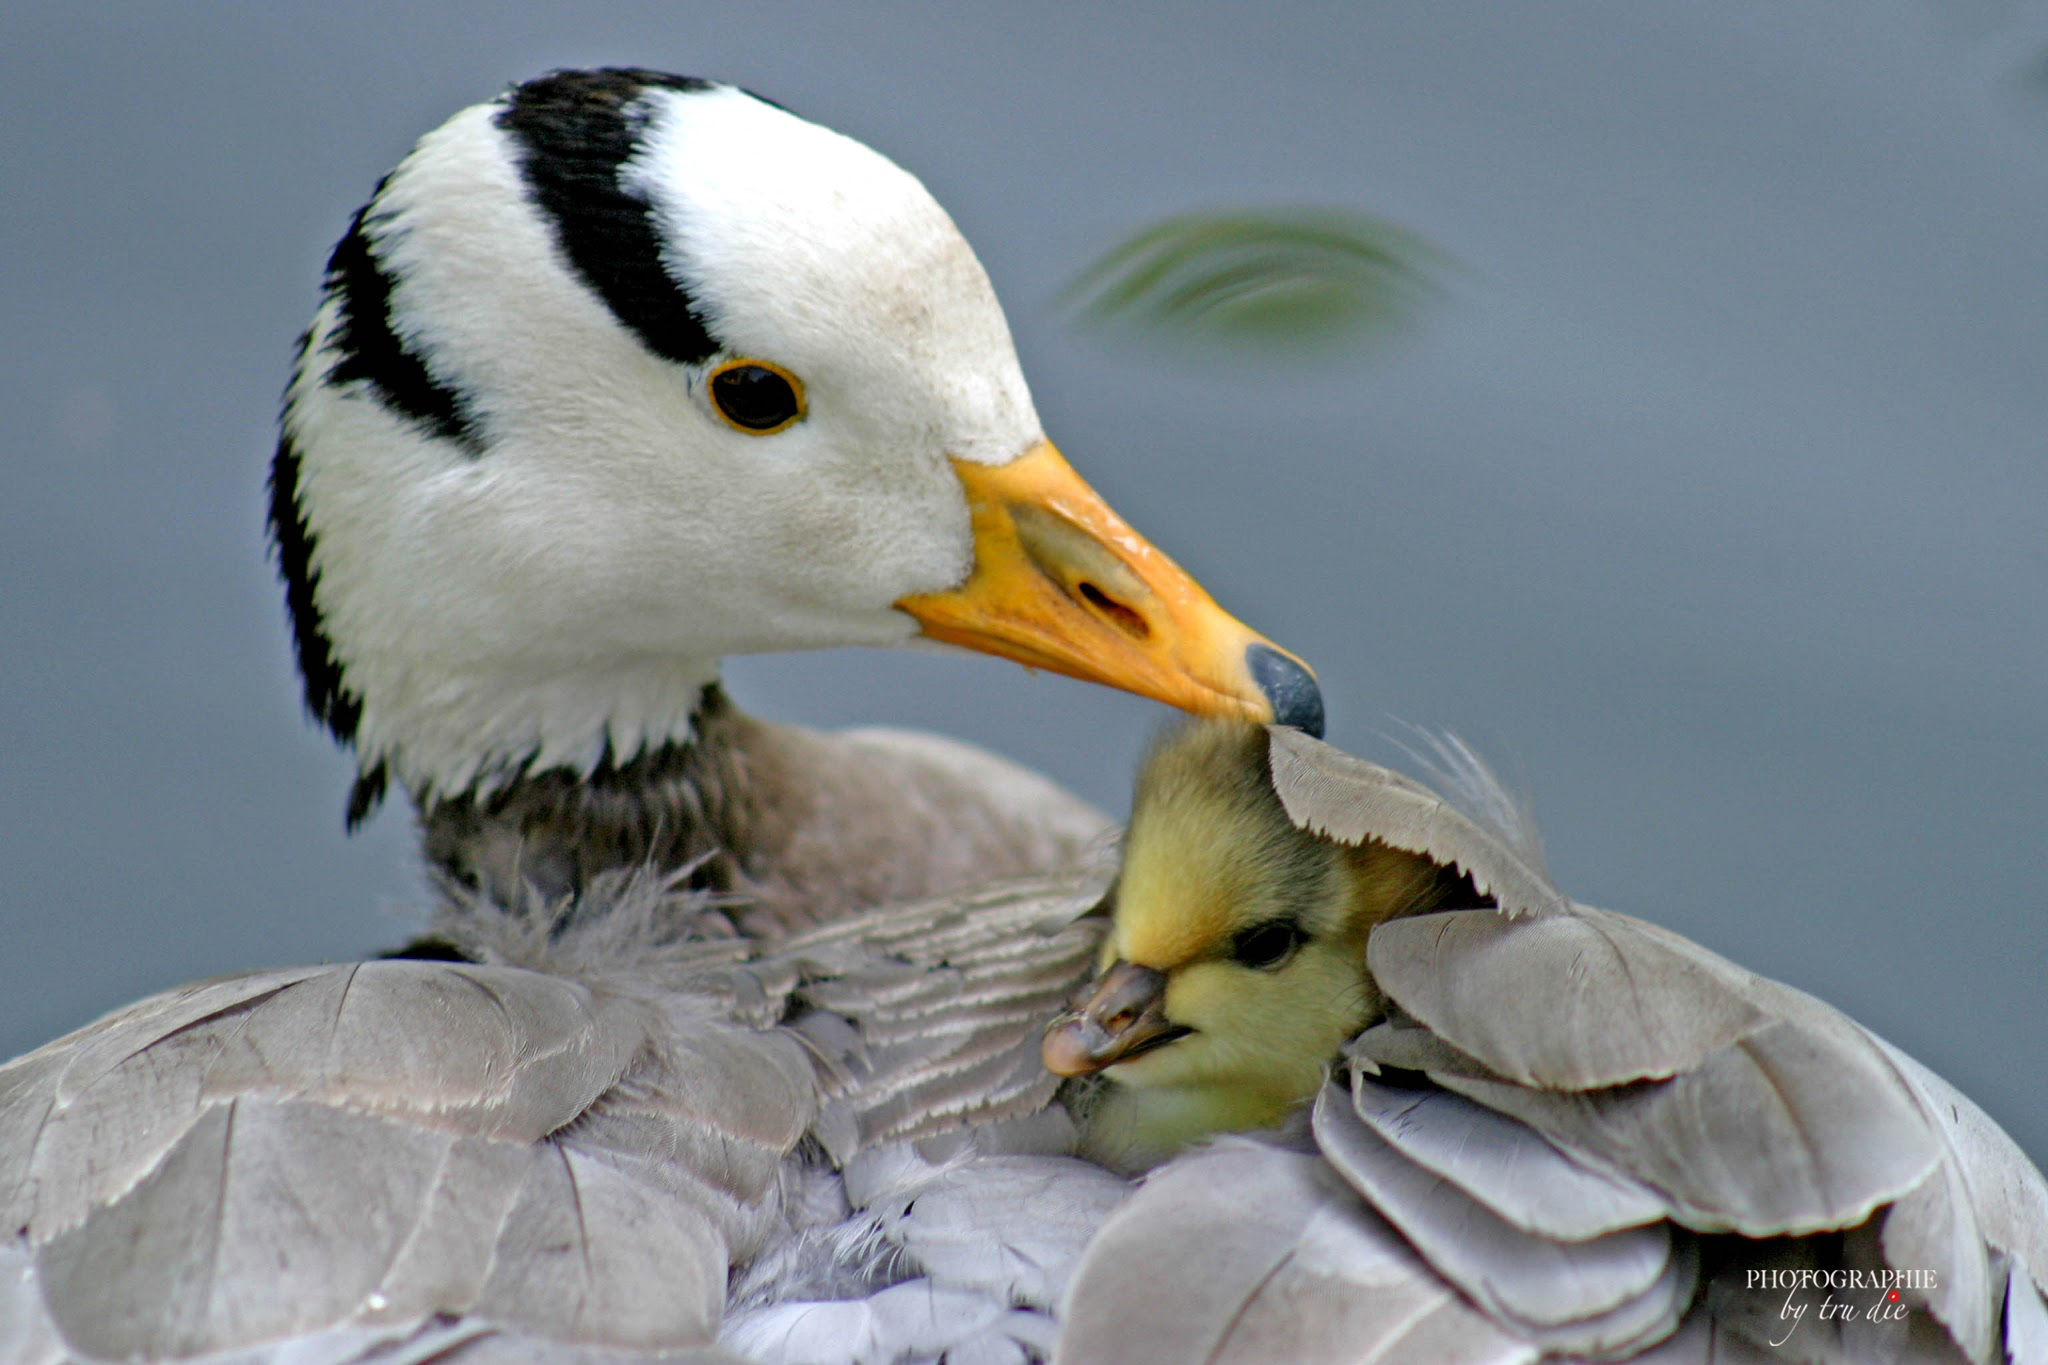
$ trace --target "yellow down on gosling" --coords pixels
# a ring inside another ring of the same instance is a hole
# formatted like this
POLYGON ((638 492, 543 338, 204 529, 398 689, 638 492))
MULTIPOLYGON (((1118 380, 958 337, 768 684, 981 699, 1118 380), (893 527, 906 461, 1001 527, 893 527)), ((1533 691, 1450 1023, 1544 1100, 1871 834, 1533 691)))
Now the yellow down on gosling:
POLYGON ((1287 817, 1270 779, 1266 730, 1252 725, 1197 724, 1174 731, 1155 745, 1138 778, 1122 870, 1112 897, 1113 926, 1101 949, 1098 974, 1082 1000, 1049 1028, 1043 1052, 1048 1068, 1067 1077, 1102 1073, 1108 1083, 1088 1108, 1087 1147, 1095 1158, 1122 1169, 1148 1165, 1212 1133, 1273 1127, 1312 1098, 1341 1046, 1384 1012, 1366 962, 1366 941, 1374 925, 1398 916, 1487 903, 1464 876, 1423 856, 1373 840, 1346 845, 1297 828, 1287 817))

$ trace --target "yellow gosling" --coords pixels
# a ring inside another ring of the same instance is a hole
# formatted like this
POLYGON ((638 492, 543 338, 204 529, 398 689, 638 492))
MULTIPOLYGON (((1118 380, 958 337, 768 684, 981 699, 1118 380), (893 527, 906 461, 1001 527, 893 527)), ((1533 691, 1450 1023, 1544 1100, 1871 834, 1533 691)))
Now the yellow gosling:
POLYGON ((1396 916, 1483 902, 1464 877, 1423 857, 1374 841, 1352 848, 1295 828, 1271 787, 1266 730, 1250 723, 1202 723, 1175 731, 1156 745, 1141 770, 1099 973, 1082 999, 1048 1028, 1043 1051, 1048 1068, 1067 1077, 1100 1073, 1107 1083, 1088 1105, 1083 1149, 1094 1159, 1125 1170, 1150 1165, 1211 1134, 1274 1127, 1312 1096, 1341 1045, 1382 1014, 1382 999, 1366 968, 1365 945, 1373 926, 1396 916))

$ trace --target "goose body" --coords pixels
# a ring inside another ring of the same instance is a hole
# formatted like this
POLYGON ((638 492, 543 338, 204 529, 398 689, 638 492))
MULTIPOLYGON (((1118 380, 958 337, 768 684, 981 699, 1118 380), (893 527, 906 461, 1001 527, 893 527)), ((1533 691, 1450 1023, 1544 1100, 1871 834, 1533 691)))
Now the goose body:
MULTIPOLYGON (((2035 1265, 2048 1251, 2048 1186, 1966 1097, 1840 1013, 1640 920, 1575 904, 1550 884, 1527 832, 1473 818, 1426 786, 1282 730, 1209 752, 1233 798, 1262 791, 1313 856, 1279 866, 1435 867, 1431 880, 1379 877, 1388 916, 1367 934, 1368 1022, 1277 1130, 1216 1136, 1134 1178, 1080 1158, 1103 1104, 1037 1065, 1045 1022, 1120 945, 1128 878, 1098 915, 1110 868, 853 915, 770 943, 693 931, 692 916, 721 913, 702 893, 613 887, 601 917, 451 902, 436 929, 471 962, 391 962, 234 978, 152 1001, 0 1069, 9 1214, 31 1231, 9 1249, 16 1354, 23 1359, 174 1357, 261 1346, 307 1358, 521 1359, 720 1350, 762 1361, 1019 1360, 2036 1360, 2046 1337, 2035 1265), (1897 1316, 1821 1322, 1829 1293, 1864 1312, 1896 1290, 1897 1316), (348 1230, 350 1256, 327 1266, 334 1230, 348 1230)), ((1250 1075, 1281 1069, 1263 1015, 1251 1011, 1250 1075)), ((1281 832, 1268 818, 1245 854, 1255 875, 1281 832)), ((1224 827, 1197 819, 1217 849, 1194 872, 1232 856, 1224 827)), ((1162 828, 1141 784, 1135 831, 1162 828)), ((1482 806, 1507 809, 1482 772, 1471 773, 1482 806)))

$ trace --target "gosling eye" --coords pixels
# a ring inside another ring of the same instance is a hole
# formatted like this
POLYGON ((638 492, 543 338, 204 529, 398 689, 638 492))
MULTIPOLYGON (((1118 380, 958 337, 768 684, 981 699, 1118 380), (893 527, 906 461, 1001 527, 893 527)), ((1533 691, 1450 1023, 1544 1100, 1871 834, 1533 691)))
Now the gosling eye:
POLYGON ((1286 963, 1307 940, 1307 936, 1297 924, 1289 920, 1275 920, 1252 926, 1240 931, 1231 941, 1230 956, 1233 961, 1248 968, 1271 971, 1286 963))
POLYGON ((751 435, 772 435, 800 421, 807 411, 800 379, 781 367, 758 359, 742 358, 725 363, 710 374, 707 384, 710 399, 719 416, 733 427, 751 435))

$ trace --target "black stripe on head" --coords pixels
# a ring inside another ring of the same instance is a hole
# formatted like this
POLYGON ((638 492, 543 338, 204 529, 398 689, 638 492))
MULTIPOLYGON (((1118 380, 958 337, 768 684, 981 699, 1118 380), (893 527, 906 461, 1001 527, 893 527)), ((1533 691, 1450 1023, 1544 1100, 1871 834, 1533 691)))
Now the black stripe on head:
POLYGON ((533 200, 552 219, 558 244, 580 276, 652 352, 679 364, 699 364, 720 350, 683 288, 665 270, 652 205, 620 184, 621 169, 640 149, 646 116, 636 103, 650 87, 693 93, 718 88, 711 82, 632 68, 556 71, 512 89, 496 121, 519 145, 522 172, 533 200))
MULTIPOLYGON (((329 731, 340 744, 351 747, 360 722, 362 702, 343 682, 341 664, 325 631, 316 596, 319 574, 313 563, 315 540, 299 500, 302 461, 288 433, 280 437, 269 474, 267 521, 269 536, 284 588, 296 660, 301 675, 307 711, 329 731)), ((379 804, 386 788, 386 767, 380 761, 369 774, 360 773, 350 792, 346 825, 352 832, 379 804)), ((310 332, 299 338, 296 366, 304 365, 311 340, 310 332)))
POLYGON ((308 711, 342 743, 351 743, 360 719, 361 700, 343 686, 340 664, 326 635, 316 601, 318 572, 313 565, 314 540, 298 500, 301 463, 288 435, 281 438, 274 457, 269 480, 268 526, 291 620, 296 657, 303 682, 308 711))
POLYGON ((333 251, 327 267, 326 287, 338 305, 338 320, 329 344, 336 354, 326 381, 337 386, 361 380, 387 409, 412 420, 430 434, 456 442, 473 455, 482 454, 483 443, 459 394, 437 381, 419 355, 393 329, 390 313, 391 282, 377 257, 371 234, 383 221, 375 209, 385 187, 380 182, 376 195, 356 215, 348 231, 333 251))

